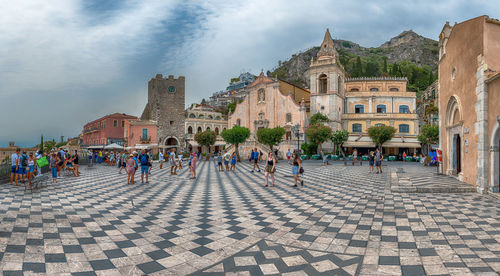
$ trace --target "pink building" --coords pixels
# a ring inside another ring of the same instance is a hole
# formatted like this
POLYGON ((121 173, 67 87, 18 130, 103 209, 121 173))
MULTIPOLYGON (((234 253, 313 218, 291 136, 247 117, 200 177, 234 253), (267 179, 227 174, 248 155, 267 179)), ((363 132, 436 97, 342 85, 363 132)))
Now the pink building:
POLYGON ((125 122, 125 120, 137 119, 137 117, 129 115, 122 113, 114 113, 85 124, 82 133, 82 140, 83 144, 82 147, 98 145, 105 145, 115 143, 122 145, 123 143, 123 133, 125 122))
POLYGON ((155 153, 157 152, 158 141, 157 130, 157 122, 150 120, 144 120, 133 119, 129 120, 125 120, 123 133, 124 145, 127 147, 133 147, 139 145, 149 145, 153 148, 155 153))

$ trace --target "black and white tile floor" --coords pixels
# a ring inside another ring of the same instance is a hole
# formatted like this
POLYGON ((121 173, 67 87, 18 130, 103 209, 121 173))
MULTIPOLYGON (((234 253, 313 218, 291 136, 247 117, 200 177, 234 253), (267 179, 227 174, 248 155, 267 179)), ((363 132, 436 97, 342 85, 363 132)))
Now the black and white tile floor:
POLYGON ((298 275, 425 275, 466 275, 470 274, 495 275, 500 271, 500 201, 489 196, 474 194, 419 194, 391 193, 387 183, 387 174, 369 174, 366 167, 320 166, 316 163, 306 163, 305 187, 293 188, 290 168, 284 161, 278 164, 276 187, 263 188, 263 173, 251 173, 249 163, 239 164, 237 172, 217 172, 214 162, 199 162, 198 180, 189 180, 187 171, 183 170, 176 176, 170 176, 168 169, 159 170, 155 165, 149 184, 126 185, 126 174, 118 174, 116 168, 97 166, 91 169, 82 168, 82 178, 61 178, 58 183, 32 192, 8 185, 0 185, 0 269, 4 275, 40 274, 59 275, 144 275, 225 274, 252 275, 275 274, 298 275))

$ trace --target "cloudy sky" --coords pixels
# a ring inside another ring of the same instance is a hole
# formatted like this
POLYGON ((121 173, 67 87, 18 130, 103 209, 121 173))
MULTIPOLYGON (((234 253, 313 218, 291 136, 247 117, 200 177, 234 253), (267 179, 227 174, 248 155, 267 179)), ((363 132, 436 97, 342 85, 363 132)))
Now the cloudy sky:
POLYGON ((379 0, 347 0, 343 1, 313 0, 296 1, 292 0, 212 0, 202 1, 180 0, 142 0, 126 1, 104 0, 0 0, 0 133, 0 147, 14 140, 18 145, 27 146, 37 144, 41 134, 49 138, 77 136, 85 123, 107 114, 121 112, 139 116, 146 103, 147 81, 157 73, 186 76, 186 105, 209 97, 213 92, 226 88, 229 79, 247 70, 255 74, 274 68, 279 60, 285 60, 294 53, 320 44, 326 27, 330 28, 333 38, 350 40, 369 47, 376 47, 405 30, 411 29, 424 36, 436 39, 445 21, 458 22, 484 14, 500 18, 500 7, 496 0, 449 0, 437 1, 423 0, 401 1, 379 0))

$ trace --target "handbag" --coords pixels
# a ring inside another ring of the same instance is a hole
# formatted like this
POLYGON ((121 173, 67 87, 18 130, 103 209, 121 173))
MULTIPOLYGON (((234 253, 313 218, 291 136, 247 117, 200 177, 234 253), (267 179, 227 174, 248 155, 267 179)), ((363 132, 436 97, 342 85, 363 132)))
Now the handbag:
POLYGON ((304 171, 303 167, 300 167, 299 173, 302 174, 304 173, 304 171))
POLYGON ((37 166, 41 168, 42 167, 47 166, 49 163, 46 157, 44 156, 40 158, 41 159, 36 160, 37 166))

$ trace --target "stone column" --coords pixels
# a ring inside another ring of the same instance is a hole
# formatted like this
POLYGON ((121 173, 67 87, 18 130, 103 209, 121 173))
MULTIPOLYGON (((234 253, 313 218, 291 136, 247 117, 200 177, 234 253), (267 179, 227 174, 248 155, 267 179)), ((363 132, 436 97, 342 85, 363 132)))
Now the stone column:
POLYGON ((373 97, 370 97, 369 100, 369 105, 368 110, 369 108, 369 113, 372 113, 373 97))
POLYGON ((477 149, 477 174, 476 183, 478 188, 478 192, 482 193, 486 193, 488 188, 488 180, 489 164, 488 159, 489 155, 488 148, 488 87, 485 81, 487 78, 484 72, 487 70, 487 66, 484 62, 483 57, 479 55, 478 59, 479 67, 476 73, 477 84, 476 89, 477 100, 475 106, 477 116, 477 120, 474 126, 475 132, 478 136, 477 149))

